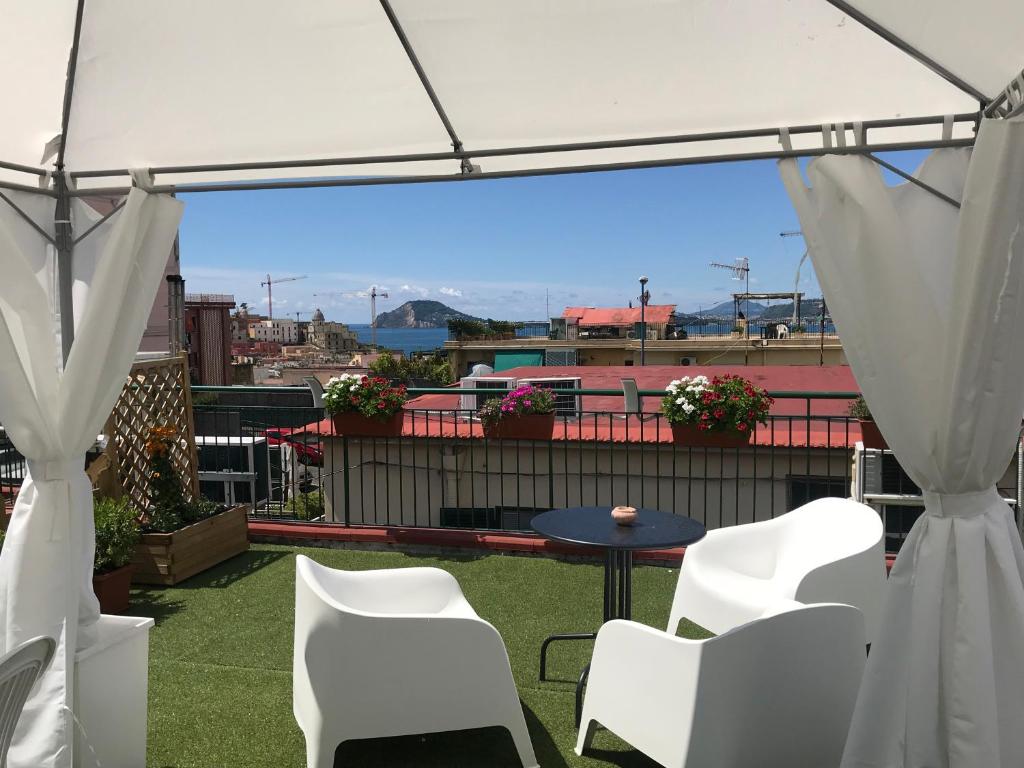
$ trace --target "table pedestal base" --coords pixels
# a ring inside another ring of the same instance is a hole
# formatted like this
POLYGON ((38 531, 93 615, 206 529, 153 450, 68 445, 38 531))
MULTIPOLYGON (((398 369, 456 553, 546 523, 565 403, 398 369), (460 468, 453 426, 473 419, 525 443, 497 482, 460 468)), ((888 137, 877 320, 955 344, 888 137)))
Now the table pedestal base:
MULTIPOLYGON (((632 564, 632 550, 608 550, 606 555, 604 577, 604 595, 603 622, 617 619, 631 620, 632 564)), ((596 632, 555 634, 546 638, 542 643, 540 651, 540 681, 546 681, 546 658, 548 646, 553 642, 574 640, 592 640, 596 638, 596 632)), ((576 690, 575 723, 579 726, 581 715, 583 694, 590 667, 589 662, 580 675, 576 690)))

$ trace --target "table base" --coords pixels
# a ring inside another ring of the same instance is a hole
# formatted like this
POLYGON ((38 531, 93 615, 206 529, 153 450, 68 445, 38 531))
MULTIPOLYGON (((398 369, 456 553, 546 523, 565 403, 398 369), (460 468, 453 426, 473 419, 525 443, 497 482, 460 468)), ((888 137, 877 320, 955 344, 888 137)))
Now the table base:
MULTIPOLYGON (((632 571, 632 550, 608 550, 605 558, 603 622, 618 619, 631 620, 632 571)), ((546 681, 546 659, 548 647, 552 642, 565 641, 592 640, 596 638, 596 632, 554 634, 548 637, 542 642, 540 653, 540 681, 546 681)), ((580 675, 576 689, 575 721, 578 728, 581 717, 583 694, 590 668, 589 662, 580 675)))

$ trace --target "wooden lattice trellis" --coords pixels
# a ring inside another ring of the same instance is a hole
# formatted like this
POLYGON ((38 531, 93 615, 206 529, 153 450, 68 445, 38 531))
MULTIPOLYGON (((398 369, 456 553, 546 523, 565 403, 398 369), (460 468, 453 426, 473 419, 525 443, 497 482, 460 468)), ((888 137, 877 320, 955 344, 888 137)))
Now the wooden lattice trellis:
POLYGON ((107 451, 116 470, 119 483, 125 495, 140 509, 148 509, 150 498, 147 471, 149 460, 145 447, 151 429, 156 426, 173 426, 180 433, 171 452, 172 461, 181 478, 186 498, 193 501, 199 494, 198 469, 187 358, 181 355, 135 363, 105 428, 109 439, 107 451))

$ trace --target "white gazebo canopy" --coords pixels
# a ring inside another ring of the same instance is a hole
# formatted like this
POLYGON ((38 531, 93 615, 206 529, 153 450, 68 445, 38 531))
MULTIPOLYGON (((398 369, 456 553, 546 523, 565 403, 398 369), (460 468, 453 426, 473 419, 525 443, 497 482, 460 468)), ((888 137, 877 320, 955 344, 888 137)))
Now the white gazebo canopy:
POLYGON ((890 577, 885 628, 873 646, 843 768, 1007 768, 1024 763, 1024 693, 1015 682, 1024 649, 1024 546, 993 484, 1007 464, 1024 406, 1024 355, 1018 342, 1024 322, 1024 108, 1024 10, 1020 0, 308 0, 0 0, 0 421, 29 463, 0 560, 0 654, 36 633, 58 637, 56 658, 34 694, 7 763, 14 768, 70 768, 73 760, 74 653, 92 644, 100 612, 90 586, 93 557, 92 501, 83 455, 123 385, 181 215, 175 192, 452 181, 776 157, 856 375, 900 459, 925 491, 926 510, 909 536, 890 577), (877 151, 937 148, 913 183, 890 189, 879 174, 877 151), (102 218, 81 198, 101 195, 126 197, 102 218), (794 157, 835 154, 812 164, 808 190, 794 157), (919 301, 885 300, 892 287, 919 289, 919 301))
POLYGON ((560 0, 308 0, 297 6, 264 0, 135 0, 51 0, 31 4, 1 0, 0 91, 5 97, 5 119, 0 122, 0 160, 7 163, 0 181, 36 186, 35 169, 49 169, 58 156, 78 187, 126 187, 129 168, 150 168, 158 185, 340 177, 451 176, 479 168, 480 176, 626 164, 666 164, 778 153, 779 129, 788 128, 796 151, 866 143, 876 148, 924 146, 973 137, 974 117, 1009 86, 1024 64, 1024 16, 1015 0, 900 0, 560 0), (827 140, 821 126, 844 126, 827 140), (65 132, 63 156, 54 155, 65 132))

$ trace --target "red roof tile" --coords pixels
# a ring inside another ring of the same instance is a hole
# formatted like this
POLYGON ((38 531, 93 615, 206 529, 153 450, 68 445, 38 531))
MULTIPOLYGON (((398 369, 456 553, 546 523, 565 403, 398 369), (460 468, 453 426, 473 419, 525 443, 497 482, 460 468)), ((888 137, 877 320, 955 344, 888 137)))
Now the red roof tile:
MULTIPOLYGON (((641 322, 641 311, 639 307, 627 308, 567 307, 563 312, 562 318, 576 318, 580 326, 625 326, 632 327, 634 323, 641 322)), ((650 324, 665 324, 669 322, 676 309, 675 305, 648 305, 644 314, 646 322, 650 324)))
MULTIPOLYGON (((621 378, 634 378, 640 390, 662 390, 670 381, 684 376, 733 374, 743 376, 762 388, 775 392, 859 392, 849 366, 647 366, 643 367, 611 366, 553 367, 516 367, 495 376, 520 378, 579 377, 583 389, 621 389, 621 378)), ((774 418, 766 427, 757 427, 753 442, 755 446, 837 448, 850 447, 862 437, 857 422, 828 418, 846 415, 849 400, 813 399, 810 403, 810 429, 807 422, 808 404, 807 399, 788 399, 778 398, 770 411, 774 418)), ((552 440, 581 440, 638 443, 672 443, 672 437, 667 425, 660 420, 614 419, 607 414, 623 411, 622 395, 583 396, 584 417, 579 420, 557 421, 552 440)), ((420 396, 407 403, 403 437, 483 438, 480 423, 454 417, 453 412, 460 408, 458 393, 420 396)), ((642 397, 643 413, 657 413, 660 407, 661 396, 642 397)), ((333 431, 328 419, 306 427, 311 431, 329 434, 333 431)))

